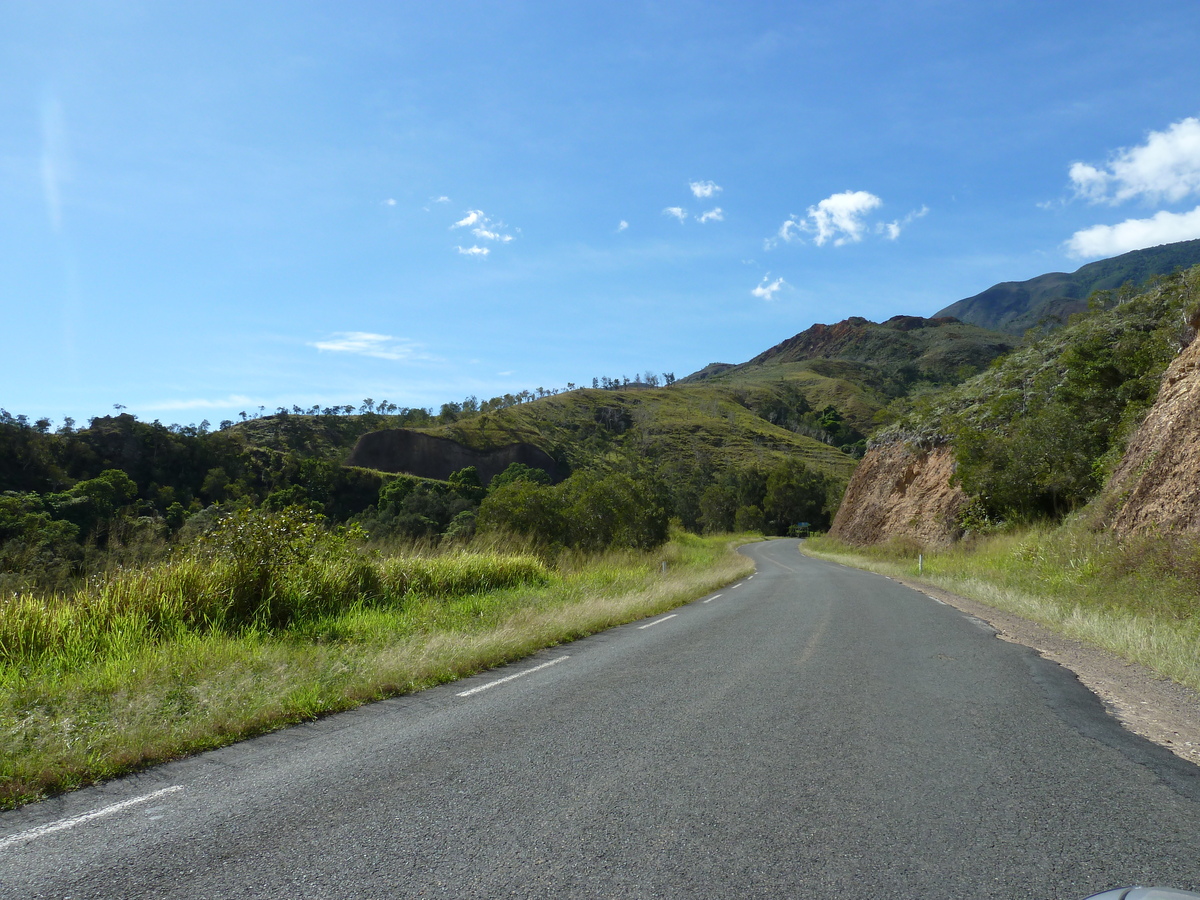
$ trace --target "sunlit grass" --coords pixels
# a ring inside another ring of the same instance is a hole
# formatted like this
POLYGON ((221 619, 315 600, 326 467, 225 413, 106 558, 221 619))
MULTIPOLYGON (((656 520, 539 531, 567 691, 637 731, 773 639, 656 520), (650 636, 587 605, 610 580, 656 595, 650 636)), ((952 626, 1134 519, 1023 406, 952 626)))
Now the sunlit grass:
POLYGON ((681 535, 652 553, 615 552, 597 556, 566 555, 551 567, 523 554, 458 554, 429 558, 378 558, 370 578, 348 561, 342 569, 330 561, 285 584, 308 598, 285 626, 255 620, 235 627, 214 615, 222 595, 210 589, 219 573, 198 571, 176 562, 165 568, 128 572, 72 596, 9 598, 1 618, 5 643, 0 675, 0 805, 8 806, 380 698, 463 677, 550 646, 672 608, 749 573, 753 563, 733 551, 730 539, 681 535))
POLYGON ((889 575, 917 578, 988 605, 1017 614, 1077 640, 1106 649, 1193 689, 1200 690, 1200 545, 1195 539, 1174 535, 1119 538, 1108 532, 1091 530, 1078 522, 1059 527, 1041 526, 980 538, 944 550, 897 543, 869 548, 852 548, 826 536, 806 541, 807 553, 889 575))

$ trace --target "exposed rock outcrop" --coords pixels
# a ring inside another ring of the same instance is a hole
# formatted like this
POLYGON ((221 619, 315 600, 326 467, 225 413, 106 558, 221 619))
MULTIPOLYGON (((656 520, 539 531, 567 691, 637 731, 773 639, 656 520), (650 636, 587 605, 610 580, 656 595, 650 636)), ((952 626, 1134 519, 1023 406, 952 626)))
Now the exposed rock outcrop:
POLYGON ((1141 532, 1154 529, 1200 533, 1200 340, 1192 342, 1172 363, 1165 374, 1156 402, 1129 444, 1125 454, 1106 487, 1106 496, 1115 509, 1112 527, 1119 533, 1141 532))
POLYGON ((468 466, 475 466, 484 485, 514 462, 545 470, 555 482, 560 480, 559 466, 549 454, 532 444, 520 443, 486 451, 478 451, 452 440, 405 429, 389 429, 365 434, 359 439, 346 462, 350 465, 443 480, 451 474, 468 466))
POLYGON ((908 538, 925 545, 948 545, 961 536, 956 517, 968 500, 961 488, 951 482, 955 464, 952 448, 947 444, 928 449, 898 441, 870 449, 855 471, 831 528, 832 535, 850 544, 869 545, 895 538, 908 538))

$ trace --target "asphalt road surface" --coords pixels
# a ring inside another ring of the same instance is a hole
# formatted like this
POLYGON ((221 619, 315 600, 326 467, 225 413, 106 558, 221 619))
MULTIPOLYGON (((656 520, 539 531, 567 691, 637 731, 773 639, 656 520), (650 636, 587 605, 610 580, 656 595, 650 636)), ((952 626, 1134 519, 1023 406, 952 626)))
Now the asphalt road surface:
POLYGON ((461 682, 342 714, 0 816, 0 897, 373 898, 424 897, 805 898, 1078 898, 1107 887, 1137 883, 1200 889, 1200 769, 1121 729, 1070 673, 1019 646, 1001 642, 983 623, 879 576, 805 558, 782 539, 745 548, 758 564, 757 575, 664 616, 619 628, 461 682))

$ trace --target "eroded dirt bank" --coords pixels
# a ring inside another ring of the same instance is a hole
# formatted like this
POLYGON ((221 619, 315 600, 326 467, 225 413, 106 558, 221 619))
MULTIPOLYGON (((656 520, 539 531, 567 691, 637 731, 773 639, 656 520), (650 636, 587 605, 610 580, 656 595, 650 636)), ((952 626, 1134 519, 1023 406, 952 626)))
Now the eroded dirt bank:
POLYGON ((849 544, 861 546, 879 543, 894 538, 908 538, 925 545, 949 545, 961 534, 956 517, 968 500, 960 487, 951 483, 954 467, 954 455, 948 444, 926 449, 900 441, 870 449, 855 471, 831 528, 832 535, 849 544))
POLYGON ((1112 526, 1119 534, 1158 530, 1200 533, 1200 375, 1200 341, 1193 341, 1172 363, 1165 374, 1156 402, 1129 444, 1105 491, 1114 511, 1112 526))

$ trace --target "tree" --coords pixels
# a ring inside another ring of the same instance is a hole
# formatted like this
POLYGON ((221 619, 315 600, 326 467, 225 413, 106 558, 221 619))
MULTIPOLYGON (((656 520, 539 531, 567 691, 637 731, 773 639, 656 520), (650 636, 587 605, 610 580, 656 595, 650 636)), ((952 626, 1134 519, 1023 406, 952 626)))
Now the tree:
POLYGON ((779 464, 768 473, 763 510, 767 527, 774 534, 787 534, 790 526, 802 521, 823 527, 828 524, 830 517, 830 479, 821 473, 810 470, 801 460, 789 459, 779 464))
POLYGON ((488 490, 493 491, 504 485, 514 481, 523 480, 545 485, 551 484, 551 479, 549 473, 542 469, 529 466, 519 462, 513 462, 502 472, 493 477, 488 485, 488 490))
POLYGON ((488 494, 481 504, 476 519, 476 528, 483 533, 508 533, 524 537, 542 545, 564 544, 565 524, 562 503, 554 488, 523 479, 517 479, 502 485, 488 494))

